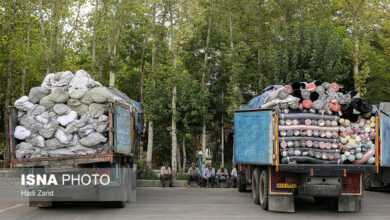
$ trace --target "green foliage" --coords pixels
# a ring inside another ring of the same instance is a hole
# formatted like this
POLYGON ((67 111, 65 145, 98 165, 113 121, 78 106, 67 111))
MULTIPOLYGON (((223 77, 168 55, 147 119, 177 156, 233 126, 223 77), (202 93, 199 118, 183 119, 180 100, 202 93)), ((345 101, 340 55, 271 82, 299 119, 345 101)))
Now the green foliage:
POLYGON ((179 175, 175 178, 178 180, 187 180, 188 179, 188 175, 185 171, 184 173, 180 171, 182 171, 183 170, 179 170, 179 175))
MULTIPOLYGON (((104 85, 108 85, 110 69, 116 76, 116 87, 135 100, 141 100, 141 68, 144 73, 144 93, 143 117, 154 122, 153 164, 161 165, 165 161, 171 161, 171 138, 170 130, 172 114, 172 87, 177 85, 177 111, 174 117, 177 123, 178 146, 185 140, 187 161, 196 160, 196 153, 199 149, 202 126, 205 120, 211 149, 219 147, 216 141, 220 136, 213 133, 223 125, 232 124, 234 110, 259 94, 266 86, 294 81, 310 81, 314 80, 337 81, 349 90, 358 89, 365 100, 373 104, 390 101, 390 61, 390 21, 388 1, 366 1, 358 7, 359 1, 352 0, 328 1, 313 1, 247 0, 213 0, 207 63, 204 67, 205 51, 211 5, 211 0, 189 1, 183 0, 173 1, 151 0, 117 1, 113 0, 101 1, 90 0, 70 1, 42 1, 44 35, 41 30, 39 1, 20 1, 2 0, 0 6, 0 99, 3 104, 6 100, 7 74, 10 68, 11 103, 34 87, 39 86, 46 73, 45 49, 43 35, 47 42, 50 72, 84 69, 104 85), (168 9, 172 2, 175 35, 171 46, 170 42, 170 15, 168 9), (23 66, 26 61, 25 91, 21 91, 23 66), (356 30, 360 52, 354 58, 355 43, 354 34, 356 30), (358 58, 358 75, 353 74, 353 59, 358 58), (27 44, 28 22, 30 30, 30 50, 27 57, 27 44), (177 54, 177 69, 173 71, 173 51, 177 54), (153 5, 156 10, 155 24, 153 29, 153 5), (11 41, 14 33, 14 46, 11 57, 11 41), (15 29, 11 22, 15 11, 15 29), (154 67, 151 59, 154 53, 154 67), (357 22, 354 27, 354 14, 357 22), (205 78, 202 86, 203 73, 205 78)), ((152 178, 153 174, 145 169, 145 160, 140 158, 141 175, 152 178)), ((4 139, 1 135, 0 152, 4 147, 4 139)), ((0 132, 4 133, 3 120, 0 132)), ((213 158, 221 158, 218 153, 213 158)), ((219 152, 217 148, 211 152, 219 152)))
POLYGON ((144 179, 155 180, 159 179, 157 175, 152 169, 148 169, 146 165, 146 157, 144 156, 137 161, 137 178, 140 179, 144 179))

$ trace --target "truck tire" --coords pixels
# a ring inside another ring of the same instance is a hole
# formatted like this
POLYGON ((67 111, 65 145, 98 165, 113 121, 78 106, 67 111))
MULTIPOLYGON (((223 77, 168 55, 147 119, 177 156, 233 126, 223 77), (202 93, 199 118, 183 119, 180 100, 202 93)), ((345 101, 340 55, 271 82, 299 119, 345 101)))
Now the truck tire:
POLYGON ((237 181, 237 187, 239 192, 246 192, 246 176, 245 172, 243 172, 239 171, 237 181))
POLYGON ((252 197, 255 204, 258 205, 260 204, 259 195, 259 186, 260 174, 260 170, 259 168, 255 168, 252 175, 252 197))
POLYGON ((267 170, 262 170, 259 180, 259 199, 261 207, 265 210, 268 210, 268 204, 269 186, 269 178, 267 170))

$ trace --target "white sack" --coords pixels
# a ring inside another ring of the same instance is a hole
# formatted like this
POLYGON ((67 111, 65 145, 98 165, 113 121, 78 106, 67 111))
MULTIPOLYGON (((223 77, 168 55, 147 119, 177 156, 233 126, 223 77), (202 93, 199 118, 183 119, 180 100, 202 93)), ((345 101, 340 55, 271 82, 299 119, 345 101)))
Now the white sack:
POLYGON ((55 105, 55 103, 65 103, 69 98, 66 88, 62 88, 58 87, 59 88, 53 88, 51 92, 48 96, 43 97, 40 101, 39 104, 43 106, 47 109, 49 109, 55 105))
POLYGON ((78 130, 86 125, 86 120, 81 118, 81 119, 73 121, 74 122, 69 123, 66 127, 65 132, 71 134, 78 131, 78 130))
POLYGON ((46 111, 45 107, 38 105, 34 105, 34 107, 30 109, 27 113, 27 115, 34 116, 39 115, 46 111))
POLYGON ((93 101, 90 95, 90 92, 88 91, 84 94, 85 95, 80 98, 80 102, 86 105, 89 105, 93 103, 93 101))
POLYGON ((113 101, 114 99, 112 93, 105 87, 98 87, 91 89, 89 92, 92 100, 97 103, 105 103, 109 101, 113 101))
POLYGON ((89 109, 88 105, 86 105, 80 102, 80 100, 71 98, 67 101, 67 105, 73 110, 75 111, 80 115, 81 115, 89 111, 89 109))
POLYGON ((71 111, 67 114, 62 116, 60 116, 57 118, 57 122, 58 122, 63 126, 68 126, 66 125, 72 122, 78 118, 78 116, 77 112, 73 111, 71 111))
POLYGON ((29 111, 30 109, 34 107, 34 104, 30 102, 28 97, 26 96, 22 96, 21 98, 17 99, 14 103, 14 105, 17 109, 25 111, 29 111))
POLYGON ((29 93, 29 98, 30 102, 34 103, 38 103, 42 98, 50 94, 50 89, 49 89, 45 87, 35 87, 31 89, 29 93))
POLYGON ((45 141, 46 149, 51 150, 55 150, 55 149, 67 147, 69 145, 67 145, 60 143, 58 139, 56 138, 50 138, 52 139, 48 139, 45 141))
POLYGON ((107 132, 108 130, 108 116, 104 115, 101 115, 98 120, 98 122, 94 124, 94 127, 96 131, 100 133, 107 132))
POLYGON ((73 135, 66 133, 62 127, 60 127, 55 134, 55 138, 57 138, 58 139, 60 143, 67 145, 70 144, 73 138, 73 135))
POLYGON ((71 80, 72 80, 74 76, 72 72, 70 71, 65 71, 63 72, 59 72, 55 74, 54 78, 55 82, 51 84, 55 87, 67 86, 71 80))
POLYGON ((79 155, 83 155, 94 154, 97 152, 96 149, 86 147, 81 145, 82 144, 77 144, 77 145, 71 148, 70 149, 74 152, 79 155))
POLYGON ((47 157, 48 155, 48 154, 47 150, 39 148, 35 148, 33 153, 31 153, 30 158, 38 158, 47 157))
POLYGON ((69 82, 69 85, 72 86, 76 84, 81 84, 86 85, 84 86, 91 88, 89 87, 94 87, 95 84, 94 81, 88 73, 84 70, 78 70, 75 74, 74 78, 69 82))
POLYGON ((15 138, 20 140, 24 140, 29 137, 31 136, 31 131, 30 131, 24 127, 22 126, 16 126, 15 130, 14 135, 15 138))
POLYGON ((87 136, 93 132, 94 132, 94 126, 92 124, 88 124, 90 125, 87 125, 83 127, 78 130, 78 133, 81 138, 83 138, 87 136))
POLYGON ((76 99, 78 99, 84 96, 88 90, 86 85, 82 84, 74 84, 73 86, 68 89, 69 98, 70 97, 76 99))
POLYGON ((46 75, 43 82, 42 81, 41 87, 48 88, 46 89, 51 89, 52 83, 56 82, 55 81, 54 78, 55 74, 51 73, 51 74, 46 75))
POLYGON ((67 105, 60 103, 59 104, 55 104, 53 107, 53 110, 56 114, 61 116, 62 115, 68 114, 71 110, 67 105))
POLYGON ((100 116, 105 114, 108 113, 108 108, 107 104, 102 104, 94 103, 89 106, 89 113, 91 118, 99 118, 100 116))
POLYGON ((26 137, 26 142, 29 143, 35 147, 44 148, 45 146, 45 140, 42 136, 38 135, 32 135, 31 137, 27 138, 26 137))
POLYGON ((86 137, 83 138, 79 141, 83 146, 90 147, 94 146, 100 143, 105 142, 107 141, 107 137, 106 139, 102 134, 95 132, 90 134, 86 137))
POLYGON ((17 159, 21 159, 26 157, 28 155, 34 152, 33 146, 31 144, 24 142, 19 143, 21 144, 16 145, 15 149, 15 155, 17 159))
POLYGON ((26 116, 26 112, 22 110, 18 110, 18 117, 17 115, 19 121, 25 114, 26 116))
POLYGON ((70 150, 71 149, 65 148, 60 148, 62 149, 49 150, 48 153, 50 157, 54 157, 69 156, 73 156, 74 154, 75 153, 70 150))
POLYGON ((19 120, 19 124, 30 131, 34 134, 37 134, 39 130, 43 128, 43 124, 37 121, 36 121, 34 117, 30 117, 30 116, 25 115, 19 120))
POLYGON ((101 154, 108 153, 108 147, 109 147, 107 142, 105 143, 101 143, 95 146, 94 148, 96 149, 97 153, 101 154))
POLYGON ((39 129, 39 134, 44 137, 44 138, 49 139, 53 137, 56 130, 57 130, 58 124, 56 124, 56 122, 49 121, 49 122, 44 124, 43 128, 40 131, 39 129))

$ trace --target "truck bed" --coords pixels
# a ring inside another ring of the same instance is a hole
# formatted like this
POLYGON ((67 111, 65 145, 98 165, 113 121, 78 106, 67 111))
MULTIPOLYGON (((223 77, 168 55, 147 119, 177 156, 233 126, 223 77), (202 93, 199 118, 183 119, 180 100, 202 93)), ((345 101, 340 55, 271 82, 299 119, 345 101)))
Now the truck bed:
POLYGON ((5 133, 7 148, 7 158, 10 158, 11 167, 31 167, 54 166, 69 166, 81 164, 86 164, 104 162, 113 162, 115 157, 121 157, 128 158, 133 157, 136 153, 136 146, 138 142, 137 137, 137 133, 135 123, 135 118, 132 114, 130 107, 121 103, 109 103, 109 120, 108 143, 108 152, 103 154, 81 155, 54 157, 30 158, 17 159, 14 154, 16 145, 18 141, 15 139, 13 134, 16 126, 18 125, 17 110, 13 107, 8 107, 5 112, 5 133))
POLYGON ((80 164, 84 164, 104 162, 113 162, 114 155, 112 154, 96 154, 92 155, 79 155, 75 156, 57 157, 32 158, 20 159, 15 159, 11 161, 12 166, 16 168, 21 167, 32 167, 55 166, 74 166, 80 164))
POLYGON ((374 165, 347 164, 291 164, 280 164, 278 168, 280 172, 287 172, 302 173, 309 174, 313 176, 343 176, 350 173, 358 173, 362 172, 367 173, 374 173, 376 170, 376 166, 374 165))
POLYGON ((311 164, 307 163, 289 164, 282 164, 279 159, 278 132, 277 121, 278 113, 271 109, 253 109, 249 110, 243 110, 235 111, 234 120, 234 131, 235 135, 234 142, 234 158, 236 163, 261 166, 274 166, 276 171, 292 172, 297 173, 305 173, 315 175, 338 176, 342 176, 349 173, 363 172, 372 173, 378 170, 378 161, 375 165, 359 164, 311 164))

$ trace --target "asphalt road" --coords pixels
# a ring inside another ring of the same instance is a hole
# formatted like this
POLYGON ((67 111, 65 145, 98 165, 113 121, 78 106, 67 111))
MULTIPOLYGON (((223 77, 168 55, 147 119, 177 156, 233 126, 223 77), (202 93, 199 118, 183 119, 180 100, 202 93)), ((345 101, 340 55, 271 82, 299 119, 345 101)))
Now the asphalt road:
MULTIPOLYGON (((365 196, 363 202, 363 210, 358 213, 338 213, 332 209, 318 206, 311 198, 296 198, 296 213, 275 213, 262 210, 260 206, 255 205, 252 201, 250 193, 240 193, 235 189, 185 188, 138 188, 137 202, 128 203, 126 208, 110 208, 99 205, 84 204, 80 205, 68 205, 58 208, 30 208, 25 201, 4 201, 0 202, 0 219, 14 220, 29 219, 56 219, 60 220, 65 219, 80 220, 85 219, 98 220, 102 219, 106 220, 125 219, 131 220, 136 219, 178 219, 182 220, 199 219, 280 219, 287 220, 298 219, 390 219, 390 191, 372 192, 365 192, 365 196)), ((4 198, 13 193, 10 189, 0 187, 0 197, 4 198)))

